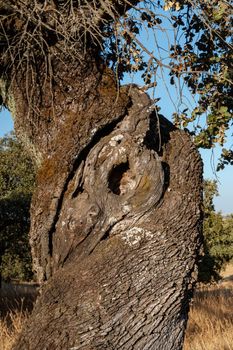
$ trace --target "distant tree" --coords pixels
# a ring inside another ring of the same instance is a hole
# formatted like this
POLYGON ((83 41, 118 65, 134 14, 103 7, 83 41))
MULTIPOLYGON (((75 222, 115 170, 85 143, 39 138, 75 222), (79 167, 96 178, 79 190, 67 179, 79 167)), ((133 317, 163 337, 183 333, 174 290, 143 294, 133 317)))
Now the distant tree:
POLYGON ((233 257, 233 214, 231 214, 224 217, 223 227, 224 225, 225 236, 223 240, 225 242, 224 253, 227 258, 227 261, 232 261, 233 257))
POLYGON ((213 200, 214 196, 218 195, 217 181, 207 180, 204 183, 204 225, 203 229, 204 239, 204 254, 199 265, 199 281, 207 283, 213 281, 217 281, 221 278, 219 273, 226 263, 230 261, 233 257, 233 219, 232 215, 225 217, 219 212, 215 211, 213 200))
POLYGON ((0 139, 0 255, 0 270, 1 276, 5 279, 15 278, 29 280, 32 276, 31 256, 28 235, 30 224, 30 217, 29 212, 32 192, 34 187, 34 178, 35 170, 32 162, 23 149, 13 133, 0 139))

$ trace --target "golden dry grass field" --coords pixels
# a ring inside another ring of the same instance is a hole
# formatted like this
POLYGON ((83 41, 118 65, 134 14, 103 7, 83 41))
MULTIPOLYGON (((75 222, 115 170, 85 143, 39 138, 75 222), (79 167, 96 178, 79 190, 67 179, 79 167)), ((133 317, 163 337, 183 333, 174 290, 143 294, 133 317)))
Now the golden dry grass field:
MULTIPOLYGON (((191 307, 185 341, 184 350, 233 350, 233 265, 229 265, 223 274, 224 279, 221 283, 207 287, 203 286, 197 290, 191 307)), ((21 290, 21 299, 15 298, 13 303, 9 303, 13 296, 10 297, 8 292, 8 298, 1 296, 0 304, 2 312, 0 320, 0 350, 10 350, 18 334, 19 334, 32 306, 32 302, 35 298, 35 294, 29 286, 21 290)))
POLYGON ((222 274, 224 278, 222 282, 208 287, 205 286, 201 287, 197 290, 191 307, 185 341, 184 350, 233 350, 233 265, 228 265, 226 269, 222 274))
POLYGON ((29 314, 32 309, 33 305, 37 295, 37 289, 35 284, 22 284, 18 285, 6 284, 3 282, 2 288, 0 290, 0 350, 10 350, 12 347, 15 340, 20 332, 25 321, 29 314))

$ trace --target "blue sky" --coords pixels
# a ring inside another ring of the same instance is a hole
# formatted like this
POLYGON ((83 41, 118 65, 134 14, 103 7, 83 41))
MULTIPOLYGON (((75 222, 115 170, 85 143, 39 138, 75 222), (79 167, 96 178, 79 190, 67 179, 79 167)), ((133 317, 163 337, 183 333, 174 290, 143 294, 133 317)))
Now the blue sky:
MULTIPOLYGON (((222 171, 215 174, 213 166, 213 159, 215 159, 216 164, 221 149, 216 148, 213 152, 209 150, 201 150, 201 155, 203 160, 204 166, 204 177, 210 179, 218 179, 219 196, 215 198, 215 206, 216 210, 220 211, 224 214, 228 214, 233 213, 233 167, 228 166, 222 171)), ((0 137, 13 130, 13 122, 9 112, 7 110, 3 110, 0 114, 0 137)), ((167 104, 167 114, 164 106, 163 111, 165 110, 165 114, 168 118, 170 111, 169 104, 167 104)))

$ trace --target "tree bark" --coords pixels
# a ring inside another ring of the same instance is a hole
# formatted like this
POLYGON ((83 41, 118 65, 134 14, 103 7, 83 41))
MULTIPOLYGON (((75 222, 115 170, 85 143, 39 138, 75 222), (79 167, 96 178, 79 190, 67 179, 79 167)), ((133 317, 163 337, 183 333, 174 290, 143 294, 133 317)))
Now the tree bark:
POLYGON ((88 57, 83 62, 71 63, 54 60, 56 71, 53 77, 53 94, 51 99, 50 80, 44 83, 43 89, 38 89, 34 82, 25 82, 25 74, 19 72, 11 87, 11 106, 15 106, 15 127, 18 134, 35 157, 38 165, 37 186, 32 202, 30 239, 35 270, 42 285, 41 294, 30 317, 14 347, 15 350, 29 349, 44 350, 63 349, 104 350, 181 349, 187 320, 188 306, 196 276, 196 262, 200 245, 202 165, 198 154, 187 133, 174 128, 172 124, 154 111, 152 102, 147 95, 134 85, 118 89, 111 71, 88 57), (32 93, 28 99, 29 87, 32 93))

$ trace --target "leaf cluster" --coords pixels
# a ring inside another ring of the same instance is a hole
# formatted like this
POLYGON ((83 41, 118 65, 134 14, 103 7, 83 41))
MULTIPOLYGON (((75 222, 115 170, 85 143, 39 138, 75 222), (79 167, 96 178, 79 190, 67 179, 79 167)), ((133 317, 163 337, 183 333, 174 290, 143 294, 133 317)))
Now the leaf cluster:
MULTIPOLYGON (((222 148, 226 141, 226 135, 228 130, 232 127, 233 99, 233 52, 232 29, 233 20, 231 15, 233 9, 231 3, 224 0, 216 1, 201 0, 192 2, 188 1, 179 1, 181 9, 180 14, 172 17, 182 26, 184 36, 179 45, 172 48, 172 58, 179 61, 180 72, 172 71, 170 74, 172 78, 182 76, 187 86, 194 95, 197 96, 197 104, 191 113, 187 109, 175 117, 177 122, 186 127, 191 123, 196 122, 194 130, 194 140, 197 146, 203 148, 212 148, 217 142, 222 148), (182 24, 179 17, 182 17, 182 24)), ((232 162, 232 155, 231 150, 227 150, 222 153, 219 169, 232 162)))
MULTIPOLYGON (((226 142, 228 130, 232 128, 233 114, 233 52, 232 29, 233 21, 231 16, 233 8, 230 3, 224 0, 218 1, 201 0, 195 1, 185 0, 173 1, 142 1, 139 5, 119 19, 115 26, 115 37, 113 30, 110 36, 112 40, 106 60, 112 64, 120 78, 126 73, 140 72, 146 88, 156 87, 159 79, 163 79, 168 93, 170 88, 166 84, 166 75, 170 75, 170 84, 175 86, 180 96, 179 101, 184 100, 182 88, 186 86, 194 98, 194 104, 192 108, 186 106, 182 109, 178 107, 173 116, 176 125, 183 128, 190 127, 195 144, 201 148, 213 148, 217 143, 223 150, 217 171, 221 169, 227 164, 232 164, 233 159, 232 150, 223 148, 226 142), (149 49, 150 43, 144 44, 146 35, 154 41, 154 50, 149 49), (165 46, 159 39, 160 34, 166 32, 168 42, 165 46), (172 36, 166 29, 169 25, 173 30, 172 36), (143 33, 144 38, 139 37, 143 33)), ((183 102, 179 102, 182 108, 183 102)))

